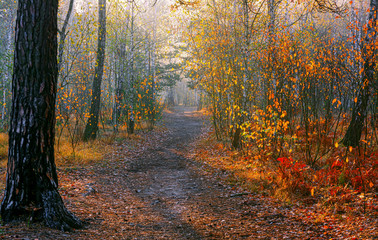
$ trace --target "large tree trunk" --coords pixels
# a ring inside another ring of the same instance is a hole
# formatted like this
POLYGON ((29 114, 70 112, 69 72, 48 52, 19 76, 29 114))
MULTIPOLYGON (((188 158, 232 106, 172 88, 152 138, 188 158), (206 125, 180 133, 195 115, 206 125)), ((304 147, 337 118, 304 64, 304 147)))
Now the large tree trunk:
POLYGON ((99 115, 100 111, 101 95, 101 87, 103 72, 105 55, 106 33, 106 0, 99 0, 98 4, 99 6, 99 19, 98 42, 97 57, 96 64, 94 80, 93 79, 92 96, 90 114, 84 133, 84 140, 86 141, 90 139, 96 139, 98 130, 99 115))
POLYGON ((361 87, 358 96, 357 101, 352 111, 352 118, 350 124, 342 141, 343 145, 355 147, 358 146, 361 137, 365 119, 367 115, 368 103, 371 93, 374 88, 372 85, 374 81, 374 74, 376 62, 376 49, 375 45, 377 38, 377 18, 378 0, 371 0, 370 5, 370 9, 367 26, 367 30, 362 51, 363 56, 364 60, 363 70, 361 78, 361 87))
POLYGON ((63 230, 68 230, 72 227, 79 228, 83 225, 80 220, 73 215, 66 209, 58 192, 58 181, 54 159, 55 115, 55 107, 57 76, 57 18, 58 0, 47 1, 43 0, 19 0, 16 27, 14 69, 12 85, 12 101, 11 120, 9 134, 9 147, 6 190, 1 206, 1 218, 6 223, 19 220, 40 220, 50 227, 63 230))

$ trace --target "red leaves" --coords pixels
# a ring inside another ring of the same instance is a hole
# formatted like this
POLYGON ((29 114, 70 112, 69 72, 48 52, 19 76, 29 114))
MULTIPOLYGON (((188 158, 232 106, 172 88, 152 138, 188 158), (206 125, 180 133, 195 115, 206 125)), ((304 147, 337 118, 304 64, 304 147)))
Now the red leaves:
POLYGON ((342 167, 342 164, 340 160, 338 159, 335 161, 334 162, 331 167, 331 168, 335 168, 342 167))
POLYGON ((303 170, 306 166, 307 165, 302 162, 298 161, 294 161, 290 156, 290 158, 283 157, 279 158, 276 160, 279 161, 282 167, 285 169, 291 170, 297 172, 303 170))
POLYGON ((310 195, 312 189, 308 180, 309 178, 309 174, 306 167, 307 165, 301 161, 294 161, 290 156, 289 158, 285 157, 281 157, 276 160, 280 163, 279 166, 280 172, 279 170, 278 175, 281 180, 280 184, 286 191, 303 195, 310 195))

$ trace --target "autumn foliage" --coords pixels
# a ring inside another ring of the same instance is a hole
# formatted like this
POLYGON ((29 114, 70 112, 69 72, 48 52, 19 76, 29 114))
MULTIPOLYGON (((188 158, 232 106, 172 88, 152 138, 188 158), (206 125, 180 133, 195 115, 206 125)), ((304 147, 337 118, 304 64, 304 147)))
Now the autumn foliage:
POLYGON ((368 38, 375 39, 377 28, 374 22, 363 20, 369 6, 362 4, 357 9, 352 0, 343 11, 317 11, 316 4, 292 1, 268 1, 263 3, 256 1, 203 1, 191 18, 191 23, 186 33, 186 38, 191 47, 192 58, 187 68, 197 88, 207 93, 207 100, 213 126, 213 132, 217 140, 236 150, 243 164, 267 171, 265 178, 276 185, 275 189, 280 192, 304 196, 314 196, 320 192, 332 195, 337 191, 365 193, 377 191, 377 126, 377 89, 372 85, 378 75, 375 67, 375 79, 368 78, 366 72, 376 59, 377 44, 375 40, 368 42, 368 38), (368 92, 370 99, 358 147, 345 145, 341 142, 351 120, 352 112, 360 103, 362 92, 368 92))

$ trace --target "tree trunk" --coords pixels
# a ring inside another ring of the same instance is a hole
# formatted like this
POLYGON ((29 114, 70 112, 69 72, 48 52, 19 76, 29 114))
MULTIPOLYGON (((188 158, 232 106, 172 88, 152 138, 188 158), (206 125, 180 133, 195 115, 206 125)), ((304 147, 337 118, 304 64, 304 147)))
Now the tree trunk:
POLYGON ((74 0, 70 0, 70 1, 67 13, 61 30, 59 32, 60 37, 59 41, 58 52, 58 69, 59 73, 62 67, 63 57, 64 50, 65 40, 67 36, 67 28, 69 20, 71 16, 72 10, 73 10, 74 0))
POLYGON ((128 59, 128 75, 127 79, 128 101, 129 106, 128 109, 128 118, 127 131, 130 135, 134 133, 135 124, 134 117, 134 102, 135 98, 134 79, 134 58, 135 52, 134 54, 135 49, 134 42, 134 30, 135 32, 134 25, 134 4, 135 4, 132 0, 131 5, 131 16, 130 37, 130 49, 128 59))
POLYGON ((99 115, 100 111, 101 95, 101 85, 103 73, 105 55, 106 33, 106 0, 99 0, 98 4, 99 6, 99 19, 98 42, 97 57, 96 64, 94 80, 93 79, 92 96, 90 114, 84 133, 84 141, 91 139, 96 139, 98 130, 99 115))
POLYGON ((152 130, 155 124, 156 118, 156 104, 155 102, 156 98, 155 94, 156 88, 156 43, 157 39, 156 34, 156 14, 157 16, 156 11, 157 9, 155 5, 154 11, 153 36, 153 40, 151 52, 152 57, 151 58, 151 70, 152 74, 151 93, 151 98, 150 103, 151 101, 150 110, 151 112, 150 117, 150 121, 151 127, 150 125, 150 130, 152 130))
POLYGON ((66 209, 58 192, 58 181, 54 159, 55 117, 55 105, 58 70, 57 65, 57 20, 58 0, 47 1, 43 0, 19 0, 16 27, 14 66, 12 86, 12 101, 11 118, 9 134, 9 145, 7 175, 7 183, 4 197, 1 206, 1 218, 6 223, 21 220, 40 220, 50 227, 63 230, 82 227, 82 222, 66 209))
POLYGON ((201 111, 203 108, 203 95, 202 90, 199 90, 199 95, 197 103, 197 111, 201 111))
POLYGON ((126 49, 126 45, 124 41, 122 41, 119 48, 117 48, 117 55, 115 58, 117 59, 115 64, 118 65, 115 69, 116 69, 115 74, 116 87, 115 88, 115 102, 113 114, 113 128, 115 133, 118 133, 119 121, 119 119, 121 115, 121 104, 123 100, 124 94, 124 89, 125 69, 126 49))
POLYGON ((368 103, 371 92, 375 88, 372 85, 374 81, 374 75, 376 56, 375 58, 376 50, 374 46, 377 38, 376 26, 377 28, 377 13, 378 5, 377 7, 378 0, 371 0, 370 5, 370 9, 367 26, 367 30, 362 51, 364 60, 363 70, 362 74, 361 79, 362 84, 358 96, 357 101, 352 111, 352 118, 350 124, 342 141, 341 142, 346 146, 350 146, 354 147, 358 146, 361 137, 364 124, 367 114, 368 103))
POLYGON ((174 93, 174 87, 172 86, 171 85, 168 91, 167 100, 167 107, 170 108, 175 106, 174 93))

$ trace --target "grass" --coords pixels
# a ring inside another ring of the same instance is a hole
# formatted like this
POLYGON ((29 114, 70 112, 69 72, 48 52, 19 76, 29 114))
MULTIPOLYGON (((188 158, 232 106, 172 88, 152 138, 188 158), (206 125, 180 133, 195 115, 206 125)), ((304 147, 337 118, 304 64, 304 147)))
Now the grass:
POLYGON ((74 149, 73 148, 68 138, 61 139, 59 149, 57 146, 55 151, 56 153, 56 162, 57 166, 78 165, 85 165, 94 163, 102 160, 105 154, 106 154, 112 150, 111 142, 107 141, 103 141, 102 139, 87 142, 79 141, 74 149))
MULTIPOLYGON (((127 134, 127 126, 120 126, 118 134, 114 134, 112 126, 108 125, 100 125, 100 132, 97 139, 83 143, 81 133, 85 126, 78 126, 77 129, 80 134, 73 135, 71 134, 73 130, 66 127, 61 134, 60 129, 57 129, 55 151, 55 162, 58 167, 66 167, 83 166, 102 161, 105 155, 113 151, 114 143, 118 143, 122 142, 126 139, 130 140, 130 147, 133 148, 132 143, 136 143, 142 141, 142 137, 137 134, 127 134)), ((8 147, 8 133, 0 133, 0 168, 5 169, 7 165, 8 147)), ((135 133, 147 131, 149 126, 147 122, 142 122, 135 125, 135 133)))
POLYGON ((8 152, 8 134, 4 133, 0 133, 0 166, 1 168, 5 168, 6 167, 8 152))
POLYGON ((56 162, 57 166, 67 167, 68 166, 83 166, 101 162, 107 154, 109 154, 114 151, 115 146, 127 139, 130 146, 134 143, 140 142, 143 138, 136 133, 145 131, 148 126, 144 123, 138 123, 135 130, 136 134, 127 134, 127 126, 120 126, 117 134, 114 134, 112 126, 107 125, 100 127, 100 132, 96 140, 92 140, 84 143, 80 135, 74 137, 78 139, 72 139, 68 132, 63 132, 59 144, 55 149, 56 155, 56 162))
MULTIPOLYGON (((113 146, 115 142, 121 142, 126 139, 130 139, 133 141, 138 141, 142 138, 135 134, 131 135, 127 134, 126 128, 122 127, 117 135, 114 134, 110 126, 105 126, 105 128, 101 129, 101 133, 98 139, 86 142, 83 142, 80 135, 76 136, 72 138, 67 130, 64 130, 59 139, 56 139, 55 152, 55 162, 58 167, 79 166, 83 166, 101 161, 105 155, 113 151, 113 146)), ((7 165, 8 147, 8 134, 4 133, 0 133, 0 168, 5 169, 7 165)))

